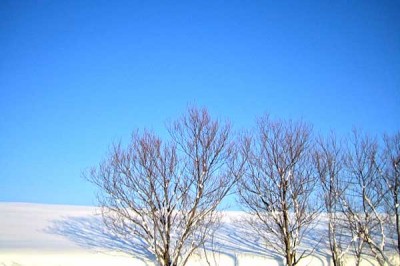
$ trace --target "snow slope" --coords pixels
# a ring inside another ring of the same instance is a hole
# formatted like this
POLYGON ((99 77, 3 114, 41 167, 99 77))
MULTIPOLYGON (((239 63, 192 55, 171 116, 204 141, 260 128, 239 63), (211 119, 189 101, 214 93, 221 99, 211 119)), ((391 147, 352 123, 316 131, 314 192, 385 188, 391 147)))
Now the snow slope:
MULTIPOLYGON (((155 265, 149 260, 150 256, 134 244, 118 239, 105 229, 102 225, 100 217, 94 207, 32 204, 24 203, 0 203, 0 266, 23 266, 34 265, 40 266, 55 265, 59 266, 102 265, 155 265)), ((214 238, 213 246, 208 246, 209 251, 213 248, 219 252, 207 252, 207 260, 203 254, 194 256, 188 265, 208 265, 207 261, 212 265, 250 265, 254 266, 263 265, 283 265, 283 259, 272 250, 266 251, 260 238, 247 229, 238 222, 244 214, 240 212, 225 212, 224 217, 224 223, 214 238)), ((314 256, 303 261, 302 265, 328 265, 329 256, 326 248, 325 227, 326 222, 322 220, 306 240, 306 245, 310 246, 320 240, 323 248, 317 249, 314 256)), ((364 265, 372 265, 371 259, 364 259, 364 265)), ((348 265, 352 265, 351 260, 348 265)))

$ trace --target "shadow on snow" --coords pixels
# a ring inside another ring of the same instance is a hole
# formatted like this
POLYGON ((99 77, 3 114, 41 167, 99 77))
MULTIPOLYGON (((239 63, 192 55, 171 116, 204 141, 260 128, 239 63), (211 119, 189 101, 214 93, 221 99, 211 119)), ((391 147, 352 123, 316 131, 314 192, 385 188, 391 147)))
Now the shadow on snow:
MULTIPOLYGON (((45 229, 45 232, 65 237, 82 247, 93 249, 99 251, 120 251, 131 255, 134 257, 143 261, 155 261, 154 255, 143 247, 147 246, 144 241, 140 239, 132 237, 128 239, 107 230, 100 216, 84 216, 80 217, 72 216, 52 221, 51 225, 45 229)), ((245 255, 260 257, 273 260, 280 265, 284 265, 284 258, 277 252, 270 248, 267 248, 261 237, 254 234, 251 229, 238 222, 232 222, 230 223, 223 223, 211 239, 212 241, 205 245, 206 251, 212 251, 229 257, 233 260, 234 265, 238 265, 238 256, 245 255)), ((315 246, 326 232, 316 229, 305 241, 308 247, 315 246)), ((314 255, 327 256, 326 251, 322 250, 316 249, 314 255)), ((327 243, 321 243, 324 247, 327 243)))
POLYGON ((91 216, 89 217, 85 216, 83 217, 66 217, 62 219, 52 221, 51 225, 44 230, 47 233, 58 235, 65 237, 82 247, 104 251, 120 251, 132 255, 136 258, 143 260, 153 260, 155 259, 152 253, 143 248, 144 241, 136 238, 128 239, 115 234, 106 228, 101 217, 99 216, 91 216))

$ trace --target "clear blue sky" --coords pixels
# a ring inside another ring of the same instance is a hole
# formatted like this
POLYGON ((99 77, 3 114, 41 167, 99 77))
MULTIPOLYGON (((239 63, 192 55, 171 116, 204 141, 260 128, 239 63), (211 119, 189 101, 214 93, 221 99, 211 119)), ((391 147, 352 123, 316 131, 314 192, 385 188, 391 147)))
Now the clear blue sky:
POLYGON ((342 133, 349 132, 354 125, 372 134, 392 133, 399 130, 400 98, 400 1, 216 1, 121 1, 8 1, 0 0, 0 201, 18 201, 71 204, 91 204, 95 202, 92 186, 80 178, 82 170, 99 162, 113 141, 126 140, 134 129, 147 127, 161 133, 166 120, 173 119, 184 112, 189 102, 208 107, 212 115, 230 119, 236 128, 252 126, 256 116, 269 112, 273 117, 303 119, 313 124, 317 132, 326 132, 332 129, 342 133))

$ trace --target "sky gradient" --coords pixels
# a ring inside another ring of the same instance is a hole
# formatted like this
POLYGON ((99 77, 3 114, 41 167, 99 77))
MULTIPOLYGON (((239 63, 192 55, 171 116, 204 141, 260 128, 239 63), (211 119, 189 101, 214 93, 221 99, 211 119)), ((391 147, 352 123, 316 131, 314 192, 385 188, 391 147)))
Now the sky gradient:
POLYGON ((325 133, 332 129, 343 135, 356 126, 373 135, 399 131, 400 95, 400 1, 170 1, 38 1, 0 1, 0 201, 25 201, 29 202, 90 205, 95 203, 92 186, 81 178, 81 171, 100 162, 112 141, 127 140, 133 129, 149 128, 163 135, 165 122, 184 114, 188 103, 207 107, 213 116, 230 119, 236 129, 252 127, 256 117, 266 112, 277 118, 303 119, 313 124, 316 132, 325 133))

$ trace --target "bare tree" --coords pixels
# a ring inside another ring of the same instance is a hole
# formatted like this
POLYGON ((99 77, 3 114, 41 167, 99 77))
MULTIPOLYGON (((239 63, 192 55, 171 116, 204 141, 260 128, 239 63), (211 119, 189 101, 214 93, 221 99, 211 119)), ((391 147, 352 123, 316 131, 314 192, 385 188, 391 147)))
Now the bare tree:
POLYGON ((304 236, 317 216, 317 211, 315 203, 311 204, 313 190, 317 183, 317 176, 312 173, 311 152, 311 127, 301 122, 297 123, 290 121, 272 121, 266 116, 258 121, 257 133, 255 138, 244 138, 243 151, 248 153, 247 169, 244 177, 238 184, 238 191, 241 203, 254 218, 248 221, 250 226, 266 241, 267 245, 273 248, 285 258, 286 265, 294 266, 303 258, 314 251, 305 249, 298 251, 304 236))
POLYGON ((343 197, 341 198, 343 211, 347 218, 349 231, 352 237, 353 250, 356 257, 357 265, 361 263, 362 256, 366 254, 369 250, 381 266, 390 262, 386 254, 386 230, 387 216, 383 212, 383 204, 386 194, 385 185, 381 177, 380 172, 381 167, 379 158, 377 141, 359 133, 354 131, 350 144, 346 153, 345 166, 348 186, 343 197))
POLYGON ((340 141, 339 143, 332 133, 327 139, 320 138, 313 157, 316 170, 320 180, 324 203, 328 218, 328 234, 329 246, 332 257, 333 265, 338 266, 344 266, 344 256, 349 250, 352 242, 342 238, 346 235, 346 220, 343 219, 341 204, 341 199, 346 189, 346 184, 343 179, 343 148, 340 141))
POLYGON ((205 109, 190 108, 186 116, 181 117, 169 127, 171 139, 164 142, 152 133, 134 133, 130 145, 125 149, 118 145, 114 145, 107 159, 86 173, 86 178, 99 187, 99 201, 106 227, 122 237, 141 240, 141 246, 155 256, 159 265, 185 265, 192 254, 212 235, 219 220, 216 209, 241 174, 242 164, 239 160, 238 153, 231 138, 230 124, 213 120, 205 109))
POLYGON ((386 135, 384 137, 384 141, 385 145, 383 157, 384 163, 385 165, 382 172, 388 191, 386 205, 386 209, 389 215, 395 219, 390 219, 392 225, 393 225, 396 237, 396 242, 397 252, 400 256, 400 132, 398 132, 392 136, 386 135))

